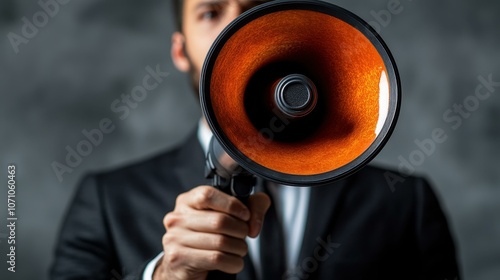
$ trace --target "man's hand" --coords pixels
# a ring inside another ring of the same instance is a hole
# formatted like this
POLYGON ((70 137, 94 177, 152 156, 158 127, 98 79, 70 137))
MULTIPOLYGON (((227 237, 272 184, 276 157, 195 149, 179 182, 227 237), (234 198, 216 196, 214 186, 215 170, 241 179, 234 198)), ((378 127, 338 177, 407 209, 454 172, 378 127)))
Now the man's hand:
POLYGON ((167 232, 163 237, 163 243, 164 255, 155 271, 153 278, 155 280, 194 279, 206 279, 208 271, 217 270, 232 274, 240 272, 244 267, 243 258, 247 253, 248 249, 245 239, 246 235, 255 238, 260 232, 264 217, 270 205, 270 198, 265 193, 257 193, 251 196, 248 201, 248 207, 237 199, 209 186, 200 186, 177 197, 175 209, 166 215, 163 222, 167 232))

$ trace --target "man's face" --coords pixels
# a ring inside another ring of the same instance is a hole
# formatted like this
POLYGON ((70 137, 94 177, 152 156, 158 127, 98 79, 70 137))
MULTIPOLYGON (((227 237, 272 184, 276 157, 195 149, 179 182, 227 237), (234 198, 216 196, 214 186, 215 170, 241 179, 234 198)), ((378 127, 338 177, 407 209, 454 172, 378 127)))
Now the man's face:
POLYGON ((233 20, 239 15, 245 11, 251 8, 268 1, 262 0, 184 0, 182 30, 183 31, 174 33, 172 40, 172 57, 177 68, 182 71, 190 73, 196 90, 198 90, 199 80, 203 63, 208 52, 212 44, 221 31, 233 20))

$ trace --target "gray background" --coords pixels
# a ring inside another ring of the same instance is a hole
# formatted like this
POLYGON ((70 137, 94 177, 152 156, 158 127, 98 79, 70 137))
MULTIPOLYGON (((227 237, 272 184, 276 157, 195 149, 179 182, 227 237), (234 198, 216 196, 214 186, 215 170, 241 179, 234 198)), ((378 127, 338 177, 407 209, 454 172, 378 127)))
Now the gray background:
MULTIPOLYGON (((61 219, 79 179, 86 172, 116 167, 150 156, 179 142, 195 125, 201 113, 189 89, 187 78, 173 68, 169 56, 169 46, 172 23, 168 0, 146 0, 70 1, 26 44, 21 44, 16 55, 7 37, 8 32, 20 34, 23 16, 32 19, 34 13, 41 10, 36 1, 2 0, 0 4, 0 180, 6 182, 7 164, 17 164, 17 213, 18 217, 17 240, 17 273, 7 273, 6 257, 7 251, 5 219, 6 184, 1 186, 0 279, 45 279, 61 219), (99 120, 108 117, 117 126, 73 172, 64 174, 62 183, 57 179, 50 164, 55 161, 64 162, 66 145, 74 147, 83 139, 82 130, 97 128, 99 120), (110 104, 123 93, 129 93, 133 87, 140 84, 147 65, 157 66, 171 74, 123 121, 110 110, 110 104)), ((403 10, 392 17, 389 23, 381 29, 381 34, 393 52, 401 73, 404 95, 401 117, 393 137, 375 162, 397 168, 399 156, 408 157, 417 147, 413 140, 429 138, 434 128, 442 128, 449 137, 416 169, 431 179, 446 211, 458 246, 460 262, 465 279, 482 280, 500 279, 500 123, 500 87, 455 130, 443 118, 444 112, 473 94, 478 83, 478 76, 493 75, 493 80, 500 81, 500 1, 400 0, 403 10)), ((334 1, 369 21, 374 21, 373 13, 387 8, 388 0, 372 1, 334 1)))

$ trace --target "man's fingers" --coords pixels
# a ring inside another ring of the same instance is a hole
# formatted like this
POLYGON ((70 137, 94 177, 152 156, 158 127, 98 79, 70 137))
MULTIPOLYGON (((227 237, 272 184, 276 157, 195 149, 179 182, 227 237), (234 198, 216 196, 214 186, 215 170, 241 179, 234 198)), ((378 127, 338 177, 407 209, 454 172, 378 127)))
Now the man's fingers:
POLYGON ((271 200, 267 194, 260 192, 251 196, 248 200, 248 207, 251 213, 249 224, 250 227, 249 232, 249 236, 253 238, 257 237, 260 232, 263 223, 264 217, 269 208, 271 204, 271 200))
POLYGON ((203 233, 194 233, 187 230, 176 230, 176 234, 168 234, 164 235, 163 243, 168 245, 174 242, 182 245, 183 246, 195 249, 219 251, 243 257, 248 253, 248 247, 244 239, 231 237, 223 234, 203 233))
POLYGON ((165 250, 165 254, 163 257, 163 262, 169 267, 174 269, 181 268, 185 271, 187 267, 190 271, 204 271, 219 270, 231 274, 239 273, 244 268, 244 261, 240 256, 213 250, 203 250, 180 246, 172 246, 165 250))
POLYGON ((164 217, 164 225, 167 232, 163 238, 164 255, 161 266, 165 268, 164 273, 171 276, 175 275, 182 278, 196 278, 205 279, 207 271, 218 270, 232 274, 240 272, 243 268, 243 257, 248 253, 248 247, 244 240, 247 236, 256 237, 260 232, 265 214, 270 206, 270 199, 265 193, 258 193, 250 197, 248 201, 248 207, 235 198, 209 186, 200 186, 177 197, 175 209, 164 217))
POLYGON ((201 186, 179 196, 176 205, 182 205, 184 204, 192 208, 200 210, 214 210, 228 214, 238 218, 244 221, 248 221, 250 217, 250 212, 244 204, 236 198, 224 193, 216 188, 208 186, 201 186))
POLYGON ((200 233, 211 233, 222 234, 237 238, 243 239, 248 235, 249 227, 247 223, 230 215, 224 213, 207 210, 195 210, 191 209, 190 211, 181 214, 173 212, 167 214, 164 219, 164 224, 167 231, 173 228, 183 228, 200 233))

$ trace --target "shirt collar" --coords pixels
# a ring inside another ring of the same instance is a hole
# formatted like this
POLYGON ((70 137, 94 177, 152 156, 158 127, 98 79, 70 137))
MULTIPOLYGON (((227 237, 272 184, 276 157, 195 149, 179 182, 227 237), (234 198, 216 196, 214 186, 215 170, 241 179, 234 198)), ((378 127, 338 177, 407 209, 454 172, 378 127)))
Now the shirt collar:
POLYGON ((197 136, 201 146, 206 156, 206 154, 207 154, 211 138, 213 134, 206 122, 202 119, 200 119, 198 126, 197 136))

